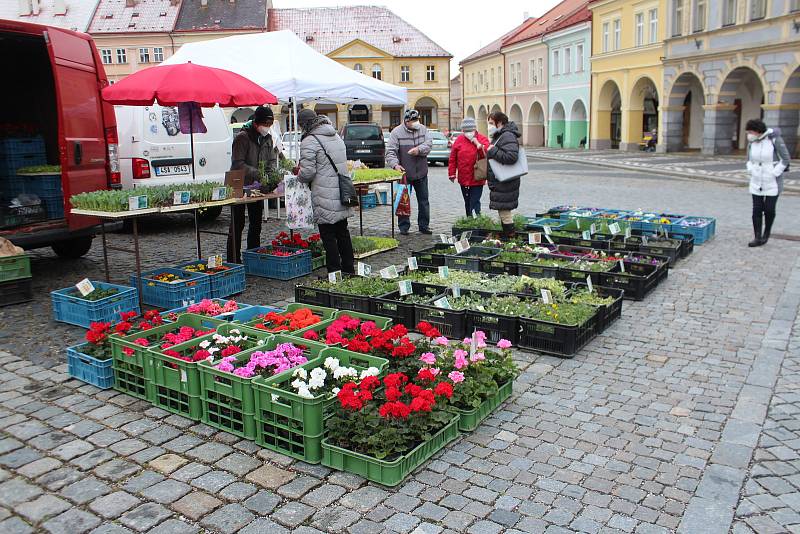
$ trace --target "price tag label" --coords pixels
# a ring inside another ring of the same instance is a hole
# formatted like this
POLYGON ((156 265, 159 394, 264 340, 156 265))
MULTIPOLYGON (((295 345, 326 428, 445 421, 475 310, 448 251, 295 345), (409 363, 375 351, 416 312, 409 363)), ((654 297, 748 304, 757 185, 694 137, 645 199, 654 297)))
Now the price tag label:
POLYGON ((591 235, 593 235, 598 232, 596 232, 596 224, 592 223, 589 228, 589 231, 591 235))
POLYGON ((529 233, 528 236, 528 243, 531 244, 540 244, 542 239, 542 234, 537 232, 533 233, 529 233))
POLYGON ((129 210, 133 211, 135 210, 148 209, 148 197, 145 195, 139 195, 137 196, 128 196, 128 202, 129 210))
POLYGON ((180 372, 180 381, 184 383, 188 382, 188 377, 186 371, 183 369, 181 369, 180 372))
POLYGON ((175 191, 173 197, 173 205, 184 205, 189 204, 190 200, 190 191, 175 191))
POLYGON ((627 239, 631 237, 632 233, 631 227, 629 226, 628 225, 625 229, 624 236, 625 234, 625 239, 627 239))
POLYGON ((550 236, 550 235, 545 234, 545 237, 550 244, 554 244, 554 242, 550 236))
POLYGON ((586 231, 582 231, 582 239, 586 240, 590 240, 591 238, 591 232, 588 230, 584 230, 586 231))
POLYGON ((213 255, 215 256, 210 256, 207 261, 207 265, 209 269, 213 269, 219 267, 223 264, 223 261, 222 256, 218 255, 213 255))
POLYGON ((615 222, 608 225, 608 228, 612 235, 616 235, 620 233, 620 228, 618 223, 615 222))
POLYGON ((465 239, 458 240, 455 244, 456 253, 459 254, 466 251, 470 249, 470 245, 469 241, 465 239))
POLYGON ((619 263, 620 269, 623 274, 625 271, 625 265, 623 260, 621 259, 620 258, 619 263))
POLYGON ((540 291, 542 298, 544 304, 551 304, 552 302, 552 295, 549 289, 541 288, 540 291))
POLYGON ((87 277, 77 283, 76 286, 82 296, 86 296, 91 293, 95 290, 95 288, 91 281, 87 277))
POLYGON ((398 278, 399 274, 395 265, 390 265, 390 266, 380 270, 380 276, 385 279, 391 279, 398 278))
POLYGON ((212 201, 216 201, 225 200, 227 197, 227 187, 217 187, 212 190, 212 201))
POLYGON ((371 266, 367 264, 358 261, 357 266, 357 273, 359 276, 366 277, 371 275, 371 266))
POLYGON ((343 278, 343 276, 342 271, 338 270, 340 271, 333 271, 335 272, 328 273, 328 281, 333 284, 337 284, 341 282, 343 278))
POLYGON ((454 236, 450 236, 448 240, 448 244, 454 244, 459 240, 454 236))
POLYGON ((438 274, 441 279, 448 279, 449 277, 449 267, 447 266, 439 266, 438 269, 438 274))
POLYGON ((398 282, 400 295, 404 296, 412 294, 413 291, 412 282, 408 280, 405 280, 398 282))
POLYGON ((409 257, 407 260, 408 265, 408 269, 411 271, 418 270, 418 261, 416 257, 409 257))
POLYGON ((644 234, 642 234, 641 238, 641 242, 643 245, 647 245, 648 243, 648 239, 646 235, 644 234))
POLYGON ((460 240, 465 240, 469 241, 469 240, 472 236, 472 230, 468 230, 470 231, 463 232, 459 237, 460 240))
POLYGON ((450 238, 445 234, 439 234, 440 243, 447 244, 451 241, 449 241, 450 238))
POLYGON ((587 275, 586 281, 588 288, 589 293, 593 292, 593 285, 591 277, 591 275, 589 275, 588 277, 587 275))
POLYGON ((443 297, 434 301, 434 305, 437 307, 445 309, 452 309, 452 308, 447 297, 443 297))
POLYGON ((668 230, 666 226, 662 226, 663 233, 665 238, 667 238, 669 237, 668 230))
POLYGON ((552 231, 550 227, 551 226, 545 225, 543 227, 544 234, 548 236, 550 235, 552 231))
POLYGON ((452 293, 455 299, 461 297, 461 290, 460 286, 455 285, 453 286, 452 287, 452 293))
POLYGON ((477 351, 477 347, 476 330, 473 330, 473 331, 470 342, 470 358, 471 358, 475 355, 477 351))

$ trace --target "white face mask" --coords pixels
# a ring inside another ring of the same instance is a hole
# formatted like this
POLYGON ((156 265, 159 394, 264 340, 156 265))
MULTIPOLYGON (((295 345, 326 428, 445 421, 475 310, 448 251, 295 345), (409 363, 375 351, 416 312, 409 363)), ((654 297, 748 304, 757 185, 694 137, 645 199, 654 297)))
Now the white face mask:
POLYGON ((464 132, 464 136, 468 139, 472 140, 475 136, 475 132, 473 131, 467 131, 469 132, 464 132))
POLYGON ((748 132, 747 137, 748 142, 752 142, 751 143, 757 140, 759 136, 755 134, 751 134, 749 133, 748 132))
POLYGON ((488 132, 489 136, 491 136, 498 131, 498 129, 494 124, 490 123, 488 125, 488 132))
POLYGON ((413 121, 409 123, 409 128, 413 130, 418 130, 420 126, 420 122, 418 121, 413 121))
POLYGON ((270 132, 270 128, 265 126, 258 126, 257 129, 258 133, 262 136, 267 136, 270 132))

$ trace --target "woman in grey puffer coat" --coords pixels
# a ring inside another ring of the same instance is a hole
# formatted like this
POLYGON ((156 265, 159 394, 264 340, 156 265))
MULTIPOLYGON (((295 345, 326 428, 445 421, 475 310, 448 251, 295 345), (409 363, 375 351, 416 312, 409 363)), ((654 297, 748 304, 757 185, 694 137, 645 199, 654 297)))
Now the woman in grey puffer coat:
POLYGON ((345 144, 338 135, 327 117, 318 115, 310 109, 303 109, 298 115, 298 123, 303 132, 301 139, 298 181, 309 184, 311 191, 314 220, 318 224, 321 238, 326 252, 327 269, 329 273, 341 270, 347 273, 355 273, 353 251, 347 220, 353 214, 353 209, 343 205, 340 200, 339 182, 337 173, 347 174, 347 161, 345 144), (329 155, 336 168, 330 164, 329 155))
MULTIPOLYGON (((509 121, 507 115, 497 110, 488 116, 490 144, 487 154, 487 158, 498 162, 503 165, 512 165, 516 163, 519 156, 519 139, 521 135, 515 123, 509 121)), ((490 192, 490 209, 497 210, 505 237, 512 237, 514 233, 513 210, 518 207, 518 203, 521 180, 516 178, 501 182, 496 180, 489 165, 488 174, 488 185, 490 192)))

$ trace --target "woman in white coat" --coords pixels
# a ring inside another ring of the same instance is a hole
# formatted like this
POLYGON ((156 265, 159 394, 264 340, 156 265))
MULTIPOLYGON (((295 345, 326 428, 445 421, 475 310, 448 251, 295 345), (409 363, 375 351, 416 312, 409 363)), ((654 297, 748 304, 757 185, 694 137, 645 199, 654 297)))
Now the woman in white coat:
POLYGON ((748 153, 747 169, 750 174, 750 191, 753 201, 752 219, 755 237, 753 241, 749 242, 747 246, 754 247, 762 246, 767 243, 776 214, 776 205, 778 197, 783 190, 783 173, 788 170, 790 157, 785 144, 780 136, 779 131, 767 128, 763 121, 756 118, 747 122, 746 129, 748 144, 748 153))

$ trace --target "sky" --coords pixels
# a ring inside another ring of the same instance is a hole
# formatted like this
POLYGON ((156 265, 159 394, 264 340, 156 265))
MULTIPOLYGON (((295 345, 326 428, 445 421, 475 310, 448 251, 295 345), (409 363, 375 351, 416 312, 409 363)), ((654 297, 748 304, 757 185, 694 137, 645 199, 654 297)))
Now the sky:
POLYGON ((386 6, 408 22, 416 27, 454 56, 450 71, 456 73, 458 69, 458 62, 522 23, 526 12, 530 16, 539 16, 557 4, 559 0, 379 0, 375 2, 363 1, 347 2, 342 0, 272 0, 275 8, 305 7, 331 7, 353 5, 379 5, 386 6))

